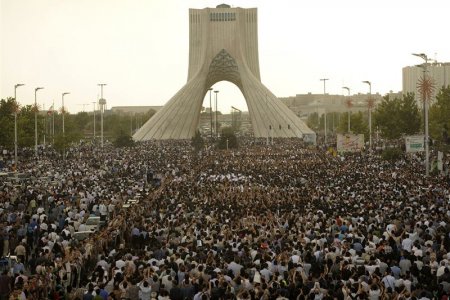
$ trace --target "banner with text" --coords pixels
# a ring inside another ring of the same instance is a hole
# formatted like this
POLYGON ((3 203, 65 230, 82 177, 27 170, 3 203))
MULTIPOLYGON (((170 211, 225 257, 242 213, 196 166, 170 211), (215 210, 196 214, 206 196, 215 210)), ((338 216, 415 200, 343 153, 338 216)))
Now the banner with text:
POLYGON ((408 153, 415 152, 419 152, 424 151, 424 136, 422 135, 415 135, 413 136, 409 136, 405 137, 406 152, 410 152, 408 153))
POLYGON ((340 152, 354 152, 361 151, 361 150, 364 146, 364 135, 362 134, 338 134, 337 137, 337 151, 340 152))

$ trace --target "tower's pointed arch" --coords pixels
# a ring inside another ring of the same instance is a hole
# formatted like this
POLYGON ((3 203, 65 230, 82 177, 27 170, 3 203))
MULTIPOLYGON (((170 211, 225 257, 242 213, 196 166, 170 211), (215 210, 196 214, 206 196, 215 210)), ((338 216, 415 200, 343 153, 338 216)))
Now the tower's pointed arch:
POLYGON ((248 9, 232 8, 226 5, 220 5, 216 8, 190 9, 189 16, 190 31, 189 66, 187 83, 145 124, 132 136, 136 140, 163 139, 187 139, 193 137, 198 126, 202 102, 209 88, 217 82, 226 80, 233 83, 240 89, 247 103, 251 122, 255 137, 300 137, 310 140, 315 140, 315 133, 310 129, 285 105, 261 83, 259 67, 257 35, 257 8, 248 9))

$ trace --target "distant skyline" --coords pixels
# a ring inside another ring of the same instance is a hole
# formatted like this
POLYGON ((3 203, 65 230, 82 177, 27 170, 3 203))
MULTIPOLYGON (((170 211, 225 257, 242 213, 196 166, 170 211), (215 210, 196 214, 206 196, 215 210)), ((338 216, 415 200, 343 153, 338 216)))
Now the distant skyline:
MULTIPOLYGON (((65 98, 66 107, 72 114, 82 110, 91 111, 100 93, 99 83, 107 83, 103 91, 108 106, 150 106, 163 105, 185 84, 188 70, 189 38, 188 9, 195 8, 215 7, 223 2, 235 7, 258 8, 258 26, 259 58, 262 82, 279 98, 309 93, 323 94, 323 82, 319 79, 327 77, 326 90, 328 94, 347 94, 341 86, 349 86, 352 94, 368 92, 368 86, 361 81, 368 80, 372 82, 372 92, 384 95, 390 91, 399 92, 402 88, 402 67, 423 63, 420 59, 410 54, 423 52, 441 62, 450 62, 450 44, 448 40, 448 4, 444 1, 393 1, 385 0, 373 1, 355 0, 341 1, 329 0, 307 1, 236 0, 232 1, 164 0, 0 0, 0 98, 5 99, 14 95, 14 83, 25 83, 17 91, 18 101, 23 105, 34 104, 34 89, 42 85, 45 89, 38 91, 38 103, 48 109, 54 99, 57 110, 61 107, 61 93, 70 92, 65 98)), ((244 98, 237 87, 227 82, 219 82, 212 87, 219 90, 219 110, 229 113, 231 105, 247 111, 244 98)), ((205 98, 205 106, 209 106, 209 94, 205 98)))

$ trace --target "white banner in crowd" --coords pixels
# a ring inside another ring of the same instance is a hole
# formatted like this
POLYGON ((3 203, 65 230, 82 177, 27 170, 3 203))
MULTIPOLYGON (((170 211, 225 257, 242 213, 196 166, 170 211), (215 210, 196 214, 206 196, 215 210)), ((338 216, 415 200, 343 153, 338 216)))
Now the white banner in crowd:
POLYGON ((443 152, 439 151, 438 152, 437 167, 439 171, 443 171, 443 152))
POLYGON ((419 152, 424 151, 424 136, 422 135, 412 135, 414 136, 409 136, 405 137, 406 152, 419 152))
POLYGON ((361 150, 364 146, 364 135, 362 134, 338 134, 337 137, 337 151, 340 152, 354 152, 361 151, 361 150))

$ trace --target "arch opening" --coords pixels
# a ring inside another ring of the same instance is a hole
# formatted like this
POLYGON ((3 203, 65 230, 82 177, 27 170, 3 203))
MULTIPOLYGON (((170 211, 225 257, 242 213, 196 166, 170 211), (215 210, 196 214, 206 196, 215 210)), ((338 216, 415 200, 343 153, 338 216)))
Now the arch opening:
POLYGON ((223 127, 232 127, 238 135, 249 136, 253 134, 253 131, 249 115, 247 102, 240 88, 232 82, 222 80, 211 86, 211 92, 207 90, 203 100, 200 116, 200 120, 198 126, 198 130, 205 136, 213 136, 219 133, 223 127), (217 129, 216 126, 216 110, 217 112, 217 129), (216 99, 217 101, 217 110, 216 107, 216 99))

